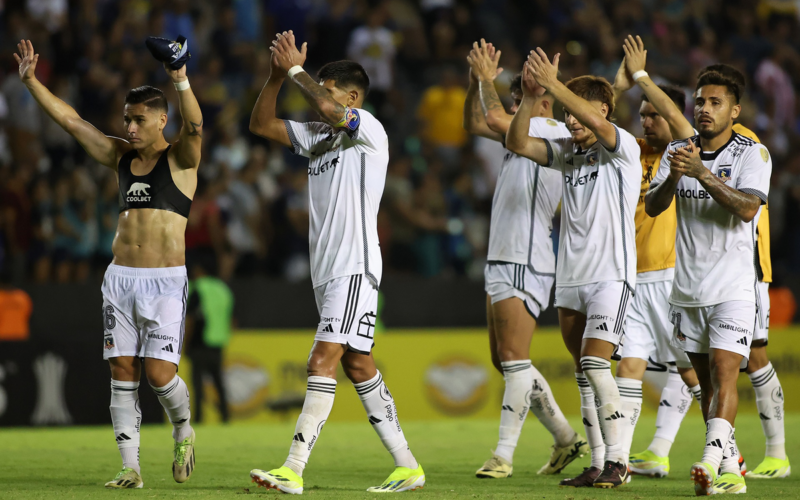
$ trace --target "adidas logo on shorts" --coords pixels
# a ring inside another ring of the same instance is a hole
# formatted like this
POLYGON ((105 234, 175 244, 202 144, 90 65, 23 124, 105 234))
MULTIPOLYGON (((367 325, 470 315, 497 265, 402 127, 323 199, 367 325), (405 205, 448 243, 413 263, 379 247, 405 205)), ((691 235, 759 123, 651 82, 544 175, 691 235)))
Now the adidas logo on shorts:
POLYGON ((174 351, 171 343, 167 345, 160 350, 172 353, 174 353, 174 351))
POLYGON ((327 324, 322 330, 322 332, 330 333, 334 333, 334 331, 331 324, 327 324))
POLYGON ((596 328, 596 330, 606 331, 610 331, 609 330, 605 322, 596 328))
POLYGON ((748 345, 747 336, 743 337, 737 341, 737 344, 740 344, 746 346, 748 345))

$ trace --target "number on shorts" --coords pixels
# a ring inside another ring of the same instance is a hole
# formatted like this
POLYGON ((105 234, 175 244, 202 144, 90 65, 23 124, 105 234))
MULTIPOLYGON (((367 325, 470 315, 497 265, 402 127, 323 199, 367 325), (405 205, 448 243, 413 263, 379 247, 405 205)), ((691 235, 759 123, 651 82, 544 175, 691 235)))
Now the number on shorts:
POLYGON ((113 306, 109 305, 104 308, 103 314, 104 318, 104 322, 106 330, 113 330, 116 325, 116 319, 113 313, 115 312, 113 306))

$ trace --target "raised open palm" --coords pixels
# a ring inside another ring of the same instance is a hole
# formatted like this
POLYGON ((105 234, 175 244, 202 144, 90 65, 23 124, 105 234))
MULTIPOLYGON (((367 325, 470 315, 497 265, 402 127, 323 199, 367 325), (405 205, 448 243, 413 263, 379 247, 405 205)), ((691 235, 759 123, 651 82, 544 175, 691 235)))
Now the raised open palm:
POLYGON ((39 55, 34 53, 34 49, 30 40, 22 40, 17 45, 19 54, 15 53, 13 54, 16 61, 19 65, 19 72, 21 80, 25 81, 33 79, 37 62, 38 62, 39 55))

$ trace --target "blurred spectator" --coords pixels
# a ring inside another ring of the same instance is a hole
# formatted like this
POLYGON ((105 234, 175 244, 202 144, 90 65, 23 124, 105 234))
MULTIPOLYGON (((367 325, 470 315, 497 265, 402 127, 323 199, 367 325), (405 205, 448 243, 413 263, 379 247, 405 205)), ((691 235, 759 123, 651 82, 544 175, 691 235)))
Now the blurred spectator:
POLYGON ((352 32, 347 51, 347 57, 360 63, 367 72, 370 78, 370 88, 368 100, 377 110, 379 120, 384 118, 383 108, 386 103, 387 93, 392 89, 394 58, 396 52, 392 31, 384 26, 388 17, 388 2, 383 2, 369 12, 366 24, 357 28, 352 32))
POLYGON ((23 341, 28 339, 30 335, 30 326, 29 321, 33 308, 32 300, 26 292, 11 285, 9 273, 0 272, 0 341, 23 341))
POLYGON ((213 270, 213 260, 203 259, 192 264, 186 315, 186 347, 192 363, 192 377, 195 403, 194 420, 198 423, 203 422, 203 402, 205 398, 204 383, 205 376, 209 376, 217 392, 220 415, 223 423, 227 423, 229 419, 226 388, 223 378, 223 351, 230 341, 234 300, 231 290, 222 280, 211 275, 207 269, 213 270))
POLYGON ((421 136, 424 140, 435 148, 441 159, 449 165, 453 165, 458 162, 460 148, 466 143, 468 136, 462 126, 463 108, 466 97, 466 90, 460 83, 458 75, 453 67, 448 66, 443 69, 440 76, 439 83, 428 88, 423 94, 417 110, 417 116, 420 121, 421 136))
MULTIPOLYGON (((207 261, 212 260, 219 263, 225 260, 229 247, 225 231, 225 223, 217 199, 227 188, 223 178, 218 178, 211 182, 205 181, 202 177, 198 177, 198 184, 189 214, 185 236, 186 256, 188 261, 207 261)), ((229 277, 231 270, 226 268, 229 277)))

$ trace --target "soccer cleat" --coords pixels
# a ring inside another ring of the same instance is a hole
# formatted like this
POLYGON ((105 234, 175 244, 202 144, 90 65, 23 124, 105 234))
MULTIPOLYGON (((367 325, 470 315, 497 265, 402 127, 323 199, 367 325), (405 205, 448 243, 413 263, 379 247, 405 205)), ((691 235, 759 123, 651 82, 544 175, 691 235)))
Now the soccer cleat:
POLYGON ((753 470, 746 473, 746 478, 759 478, 768 479, 789 477, 791 472, 791 467, 788 458, 784 460, 772 457, 767 457, 753 470))
POLYGON ((570 478, 560 481, 559 486, 573 487, 577 488, 582 487, 593 487, 595 479, 599 476, 602 471, 598 468, 594 467, 584 468, 582 473, 574 478, 570 478))
POLYGON ((537 474, 544 475, 558 474, 567 466, 575 460, 584 456, 591 451, 585 438, 576 432, 573 439, 568 445, 561 447, 551 446, 551 453, 550 460, 539 470, 537 474))
POLYGON ((514 473, 514 466, 503 458, 501 458, 493 454, 491 458, 485 462, 481 468, 475 473, 475 477, 482 479, 492 478, 493 479, 500 479, 506 477, 511 477, 514 473))
POLYGON ((283 466, 270 471, 266 471, 258 469, 251 470, 250 475, 253 481, 260 487, 264 487, 268 489, 273 489, 290 494, 303 494, 303 478, 286 466, 283 466))
POLYGON ((669 457, 659 457, 649 450, 646 450, 642 452, 630 455, 629 462, 629 468, 632 474, 661 478, 665 477, 669 474, 670 468, 669 461, 669 457))
POLYGON ((405 467, 396 467, 394 471, 380 486, 370 487, 365 491, 379 493, 393 493, 407 491, 411 491, 422 488, 425 484, 425 473, 419 464, 416 469, 412 469, 405 467))
POLYGON ((711 494, 741 494, 746 493, 747 489, 744 477, 736 473, 724 473, 715 480, 712 486, 711 494))
POLYGON ((696 462, 691 469, 691 478, 694 483, 695 491, 695 496, 705 496, 713 494, 713 485, 716 480, 716 470, 709 464, 701 462, 696 462))
POLYGON ((174 480, 179 483, 184 483, 190 479, 195 463, 194 448, 195 438, 195 433, 192 429, 192 434, 181 442, 175 442, 173 454, 174 456, 173 468, 172 466, 174 480))
POLYGON ((618 487, 629 482, 630 475, 627 466, 618 462, 606 461, 602 472, 595 480, 593 484, 594 488, 605 488, 605 489, 618 487))
POLYGON ((112 481, 105 483, 105 487, 111 489, 139 489, 143 488, 143 481, 139 473, 131 468, 123 468, 115 477, 112 481))

